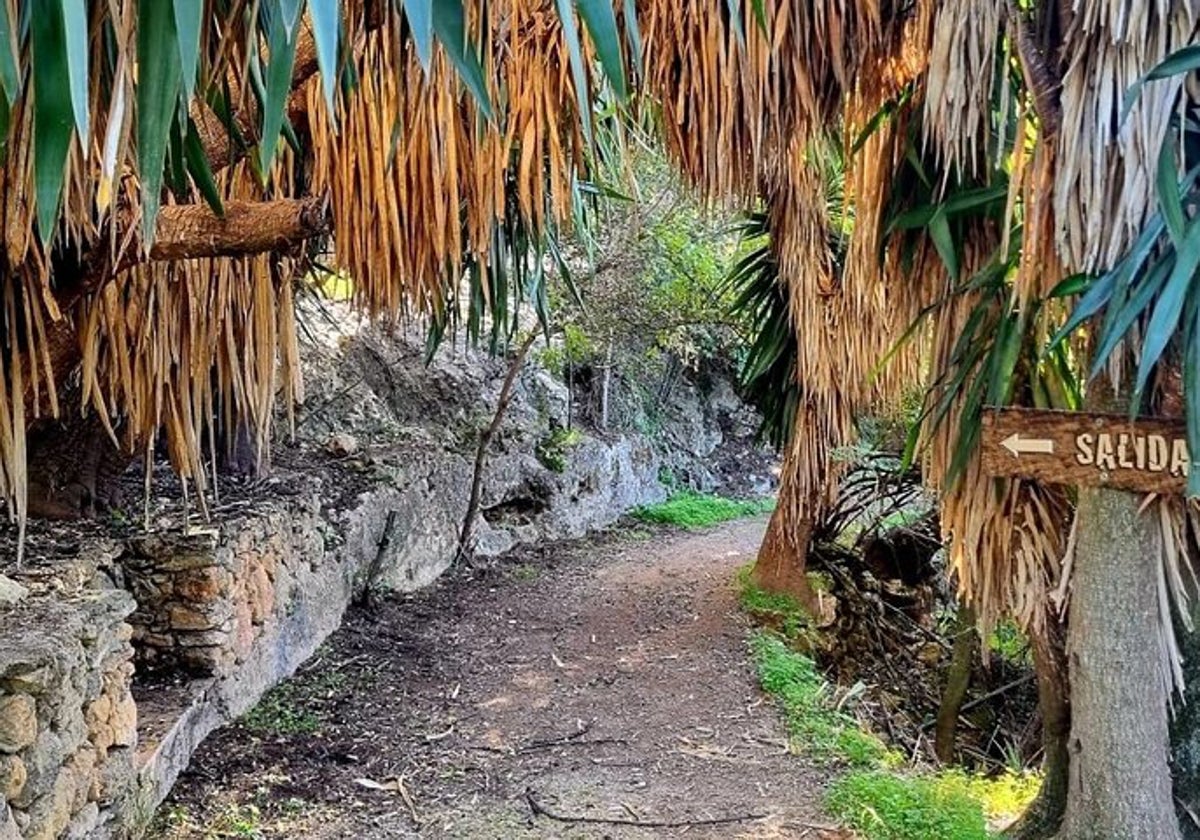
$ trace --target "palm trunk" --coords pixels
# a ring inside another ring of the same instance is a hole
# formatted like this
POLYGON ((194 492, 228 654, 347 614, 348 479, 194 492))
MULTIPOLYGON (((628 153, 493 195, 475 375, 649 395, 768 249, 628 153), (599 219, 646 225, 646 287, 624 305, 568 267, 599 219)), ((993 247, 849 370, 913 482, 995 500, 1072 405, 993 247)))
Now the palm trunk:
POLYGON ((807 578, 806 569, 807 554, 813 531, 813 522, 796 514, 797 507, 791 498, 794 491, 786 476, 779 495, 779 501, 770 521, 751 574, 751 580, 756 586, 773 593, 790 595, 811 612, 816 614, 818 607, 816 596, 807 578))
POLYGON ((1110 489, 1081 489, 1077 511, 1078 533, 1068 637, 1072 719, 1069 747, 1071 762, 1066 812, 1059 840, 1179 840, 1181 834, 1175 815, 1168 761, 1167 691, 1162 678, 1158 641, 1159 607, 1156 587, 1160 532, 1153 522, 1138 513, 1139 497, 1110 489))

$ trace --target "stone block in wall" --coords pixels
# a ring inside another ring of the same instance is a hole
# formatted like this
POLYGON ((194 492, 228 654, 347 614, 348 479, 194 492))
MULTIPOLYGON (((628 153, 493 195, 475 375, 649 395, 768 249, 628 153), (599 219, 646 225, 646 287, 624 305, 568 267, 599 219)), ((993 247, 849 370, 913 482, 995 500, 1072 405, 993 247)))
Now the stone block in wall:
POLYGON ((23 760, 17 755, 0 756, 0 800, 11 801, 20 795, 24 788, 28 775, 23 760))
POLYGON ((34 743, 37 739, 38 729, 35 700, 31 695, 21 693, 0 696, 0 753, 12 754, 17 753, 34 743))

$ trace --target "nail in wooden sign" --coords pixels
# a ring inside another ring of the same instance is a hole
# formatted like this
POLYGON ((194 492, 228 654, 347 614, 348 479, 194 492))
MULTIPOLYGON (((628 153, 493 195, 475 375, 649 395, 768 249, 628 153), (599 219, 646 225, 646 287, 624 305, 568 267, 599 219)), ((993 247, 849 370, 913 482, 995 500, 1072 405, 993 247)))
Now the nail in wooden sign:
POLYGON ((1142 418, 1132 421, 1125 415, 1010 408, 984 410, 982 432, 982 465, 985 473, 995 476, 1020 477, 1076 486, 1104 486, 1135 491, 1182 495, 1185 491, 1191 461, 1186 439, 1186 428, 1183 419, 1142 418))

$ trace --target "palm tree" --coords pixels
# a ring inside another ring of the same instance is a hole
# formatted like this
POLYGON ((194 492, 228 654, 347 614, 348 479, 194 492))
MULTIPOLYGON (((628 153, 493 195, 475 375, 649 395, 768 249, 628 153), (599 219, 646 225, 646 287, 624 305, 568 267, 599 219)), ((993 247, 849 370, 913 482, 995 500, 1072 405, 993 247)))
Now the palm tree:
POLYGON ((3 194, 5 227, 0 380, 0 495, 21 524, 28 512, 74 516, 96 503, 106 462, 114 471, 163 435, 172 464, 184 480, 206 489, 206 460, 221 435, 248 430, 262 459, 277 391, 290 403, 300 396, 292 299, 299 280, 331 259, 353 275, 354 301, 366 313, 386 319, 448 312, 464 276, 474 291, 467 296, 509 333, 510 297, 538 301, 543 235, 573 218, 596 131, 588 114, 601 84, 610 98, 627 94, 618 15, 610 4, 579 3, 579 19, 544 3, 491 4, 485 13, 455 3, 378 0, 122 0, 117 3, 0 1, 0 124, 5 129, 3 194), (78 464, 79 435, 99 433, 112 441, 112 455, 78 464), (592 72, 594 55, 609 73, 592 72))
MULTIPOLYGON (((812 488, 831 478, 826 452, 845 441, 839 411, 863 406, 859 371, 881 357, 868 346, 849 343, 863 332, 900 337, 887 310, 908 314, 943 300, 927 336, 934 364, 924 432, 929 469, 942 494, 942 517, 963 593, 985 622, 1013 613, 1033 632, 1047 687, 1063 684, 1059 614, 1051 595, 1070 596, 1071 754, 1066 753, 1064 708, 1058 702, 1051 779, 1029 836, 1054 830, 1065 809, 1062 837, 1177 837, 1167 766, 1167 700, 1177 668, 1166 593, 1190 547, 1190 518, 1177 503, 1166 503, 1156 521, 1135 513, 1140 500, 1113 491, 1081 491, 1072 538, 1068 538, 1073 493, 1028 482, 996 482, 980 472, 975 445, 983 403, 1076 406, 1065 386, 1078 374, 1092 374, 1087 400, 1094 407, 1125 382, 1120 371, 1138 367, 1133 408, 1142 408, 1143 387, 1175 334, 1192 347, 1191 326, 1179 316, 1196 266, 1186 254, 1188 188, 1175 182, 1192 160, 1183 136, 1164 146, 1172 114, 1193 104, 1178 79, 1157 81, 1123 115, 1123 97, 1152 66, 1195 40, 1196 22, 1183 2, 1131 10, 1121 3, 1029 4, 949 0, 914 4, 751 4, 765 25, 730 19, 723 3, 691 2, 669 17, 644 16, 650 81, 662 99, 672 148, 697 186, 716 196, 763 193, 775 225, 775 247, 801 347, 821 345, 830 298, 895 293, 882 318, 861 312, 824 349, 846 375, 831 378, 797 364, 800 391, 824 407, 816 416, 799 416, 784 475, 807 474, 812 488), (869 139, 846 163, 854 232, 832 296, 804 278, 828 262, 827 244, 804 221, 819 202, 812 192, 794 201, 807 158, 796 151, 830 129, 869 139), (1087 341, 1043 357, 1041 347, 1067 316, 1059 297, 1092 288, 1076 313, 1106 313, 1102 336, 1150 335, 1145 351, 1126 341, 1110 368, 1093 371, 1087 341), (1149 226, 1158 193, 1175 232, 1149 226), (1173 269, 1147 257, 1169 251, 1179 242, 1173 269), (1159 167, 1160 150, 1182 149, 1159 167), (1116 628, 1112 615, 1133 616, 1116 628)), ((775 575, 781 532, 800 564, 814 506, 804 494, 799 505, 783 505, 763 550, 764 580, 796 581, 803 569, 775 575)))

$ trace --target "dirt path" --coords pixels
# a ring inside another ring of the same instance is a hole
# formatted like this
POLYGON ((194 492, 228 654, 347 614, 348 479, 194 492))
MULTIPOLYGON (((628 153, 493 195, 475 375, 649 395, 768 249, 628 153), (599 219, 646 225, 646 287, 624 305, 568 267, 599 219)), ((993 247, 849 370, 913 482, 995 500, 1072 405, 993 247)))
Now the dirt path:
POLYGON ((765 521, 736 522, 700 534, 632 534, 558 548, 487 570, 452 575, 432 589, 353 616, 297 678, 272 694, 250 721, 218 733, 203 747, 161 815, 161 837, 456 838, 832 838, 819 811, 820 773, 784 748, 784 733, 776 712, 757 690, 745 651, 746 624, 736 607, 733 575, 757 550, 765 521), (532 811, 539 807, 561 816, 667 823, 759 816, 727 824, 653 828, 566 822, 532 811))

